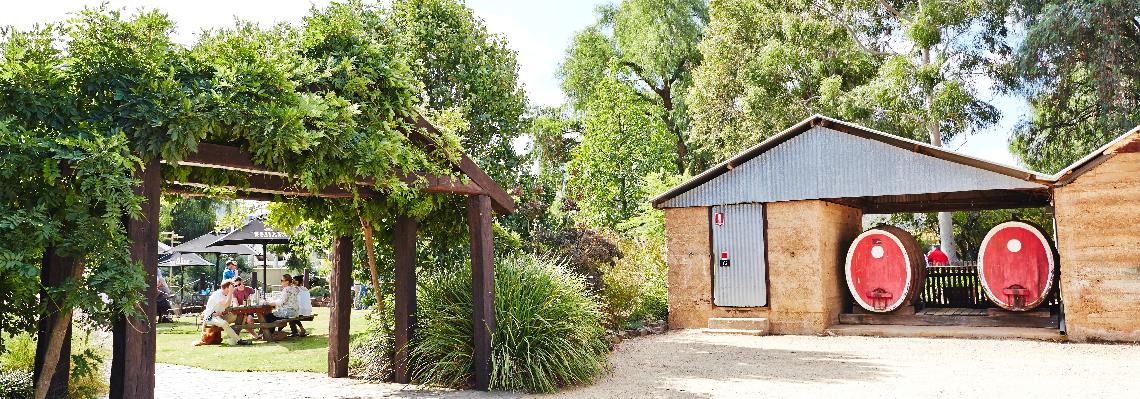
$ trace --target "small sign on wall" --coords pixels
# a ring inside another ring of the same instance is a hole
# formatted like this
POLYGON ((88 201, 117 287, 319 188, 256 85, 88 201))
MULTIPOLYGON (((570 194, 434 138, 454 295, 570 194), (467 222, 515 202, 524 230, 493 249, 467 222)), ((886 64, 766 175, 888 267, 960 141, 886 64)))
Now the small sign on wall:
POLYGON ((729 260, 728 252, 720 252, 719 266, 724 267, 729 267, 730 265, 730 258, 729 260))
POLYGON ((723 226, 725 222, 725 216, 723 212, 716 212, 714 216, 714 221, 715 225, 719 226, 723 226))

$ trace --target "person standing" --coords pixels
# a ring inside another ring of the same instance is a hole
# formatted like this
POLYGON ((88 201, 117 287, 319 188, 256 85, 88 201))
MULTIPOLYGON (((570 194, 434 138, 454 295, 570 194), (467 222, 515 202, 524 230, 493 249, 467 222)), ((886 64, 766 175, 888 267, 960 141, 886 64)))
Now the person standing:
POLYGON ((944 266, 949 265, 949 260, 947 254, 942 251, 938 245, 934 245, 926 256, 927 263, 931 265, 940 266, 944 266))
POLYGON ((231 280, 237 277, 238 275, 236 262, 231 259, 226 262, 226 268, 223 273, 223 280, 231 280))
POLYGON ((210 296, 202 313, 201 318, 204 325, 220 328, 224 338, 228 345, 249 345, 250 341, 241 340, 231 327, 231 320, 236 320, 236 316, 232 313, 226 312, 227 308, 232 305, 233 299, 232 293, 233 289, 233 281, 225 280, 221 283, 221 288, 213 292, 210 296))

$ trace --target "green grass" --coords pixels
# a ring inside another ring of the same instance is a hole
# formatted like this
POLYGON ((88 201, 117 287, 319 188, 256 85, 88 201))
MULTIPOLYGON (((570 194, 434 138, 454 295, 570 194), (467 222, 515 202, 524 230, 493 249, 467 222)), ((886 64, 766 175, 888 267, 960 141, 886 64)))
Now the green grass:
MULTIPOLYGON (((157 337, 157 362, 221 371, 302 371, 327 373, 327 359, 329 308, 316 308, 317 317, 312 321, 303 323, 310 336, 269 343, 264 341, 255 341, 249 346, 208 345, 196 347, 192 344, 200 338, 201 331, 195 327, 193 317, 178 318, 175 323, 160 323, 157 337)), ((367 311, 352 311, 349 333, 354 337, 366 331, 368 324, 366 317, 367 311)), ((240 333, 243 339, 249 339, 248 333, 240 333)))

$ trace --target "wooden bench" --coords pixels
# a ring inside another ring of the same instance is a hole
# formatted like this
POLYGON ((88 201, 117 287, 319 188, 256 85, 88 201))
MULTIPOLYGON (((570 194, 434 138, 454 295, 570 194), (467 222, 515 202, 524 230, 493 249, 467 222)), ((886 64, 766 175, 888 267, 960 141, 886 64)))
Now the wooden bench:
POLYGON ((308 316, 300 316, 292 318, 279 320, 272 322, 253 323, 243 324, 235 324, 231 326, 236 333, 246 329, 255 329, 260 331, 267 342, 276 342, 273 336, 273 332, 278 328, 282 328, 288 325, 288 323, 295 321, 313 321, 316 314, 308 316))

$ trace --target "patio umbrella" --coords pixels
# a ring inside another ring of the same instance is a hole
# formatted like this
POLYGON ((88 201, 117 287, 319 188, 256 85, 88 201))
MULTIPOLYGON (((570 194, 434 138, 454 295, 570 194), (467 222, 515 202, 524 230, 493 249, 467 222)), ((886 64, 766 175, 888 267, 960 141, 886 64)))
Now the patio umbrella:
POLYGON ((195 253, 169 252, 160 256, 158 266, 163 267, 201 266, 211 266, 214 264, 195 253))
POLYGON ((266 246, 269 244, 288 244, 290 240, 289 236, 283 232, 277 230, 270 227, 265 224, 263 219, 256 218, 250 220, 246 225, 226 235, 207 247, 208 248, 220 245, 251 244, 261 244, 262 248, 263 262, 263 271, 262 275, 263 295, 267 290, 267 283, 265 277, 267 270, 267 253, 266 246))
POLYGON ((220 260, 221 254, 242 255, 258 255, 258 252, 249 246, 244 244, 222 245, 213 245, 224 235, 208 232, 200 236, 173 247, 171 251, 175 252, 201 254, 211 253, 215 255, 215 280, 219 275, 219 270, 221 267, 220 260))

